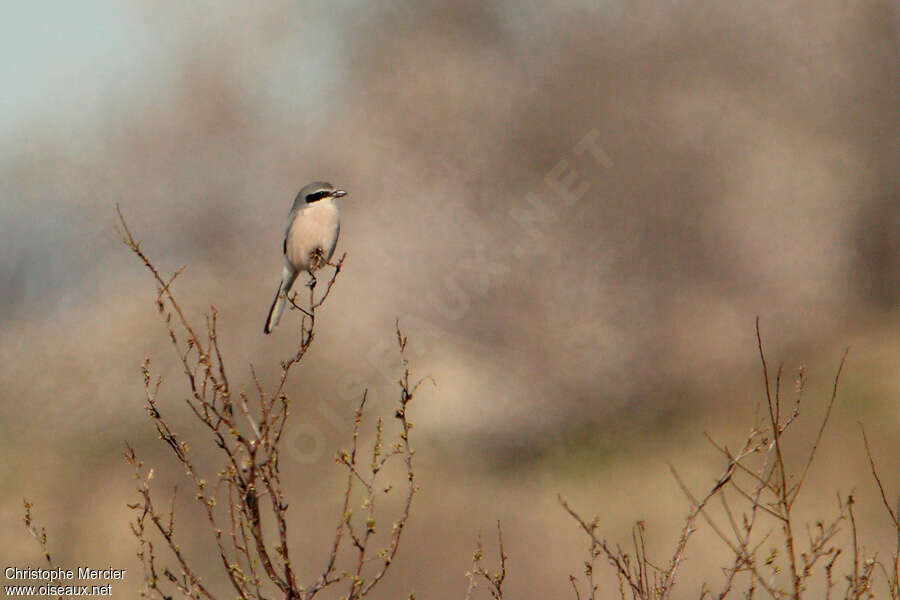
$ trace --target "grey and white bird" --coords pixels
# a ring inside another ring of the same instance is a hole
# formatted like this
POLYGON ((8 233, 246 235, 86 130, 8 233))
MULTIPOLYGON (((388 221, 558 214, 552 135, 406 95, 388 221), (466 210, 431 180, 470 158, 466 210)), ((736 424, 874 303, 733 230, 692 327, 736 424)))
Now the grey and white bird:
POLYGON ((305 271, 311 273, 332 257, 338 238, 340 229, 340 214, 335 200, 346 195, 345 191, 335 188, 328 182, 317 181, 304 186, 297 195, 293 203, 289 216, 283 244, 284 263, 280 284, 268 314, 264 328, 264 333, 269 334, 279 322, 286 303, 287 295, 299 273, 305 271))

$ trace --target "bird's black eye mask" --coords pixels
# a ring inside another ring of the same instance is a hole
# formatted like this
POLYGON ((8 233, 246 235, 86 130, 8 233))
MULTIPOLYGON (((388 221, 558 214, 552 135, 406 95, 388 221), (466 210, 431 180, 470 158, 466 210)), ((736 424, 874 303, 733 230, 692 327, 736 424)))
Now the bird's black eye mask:
POLYGON ((313 193, 306 196, 306 202, 309 204, 331 196, 333 192, 329 191, 318 191, 313 193))

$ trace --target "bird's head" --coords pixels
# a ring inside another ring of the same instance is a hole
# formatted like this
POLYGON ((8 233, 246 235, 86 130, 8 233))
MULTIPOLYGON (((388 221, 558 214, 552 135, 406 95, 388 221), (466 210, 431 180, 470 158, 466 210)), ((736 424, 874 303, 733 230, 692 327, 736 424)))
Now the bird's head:
POLYGON ((335 189, 330 182, 317 181, 306 185, 299 192, 297 196, 297 200, 309 204, 328 198, 334 199, 342 197, 348 194, 343 190, 335 189))

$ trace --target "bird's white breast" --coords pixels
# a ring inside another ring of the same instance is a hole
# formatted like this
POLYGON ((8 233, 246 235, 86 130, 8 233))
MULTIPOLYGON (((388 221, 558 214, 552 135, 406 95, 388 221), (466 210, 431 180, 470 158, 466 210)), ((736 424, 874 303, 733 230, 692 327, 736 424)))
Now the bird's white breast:
POLYGON ((332 199, 328 198, 304 206, 297 214, 288 232, 286 247, 286 259, 298 272, 309 269, 310 255, 317 249, 321 249, 326 260, 330 260, 336 244, 339 232, 340 222, 338 207, 332 199))

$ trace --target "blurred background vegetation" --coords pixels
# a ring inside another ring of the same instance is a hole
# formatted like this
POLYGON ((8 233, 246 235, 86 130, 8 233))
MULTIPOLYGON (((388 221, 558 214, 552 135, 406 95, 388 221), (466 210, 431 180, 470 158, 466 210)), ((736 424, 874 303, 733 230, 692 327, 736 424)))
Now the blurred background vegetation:
MULTIPOLYGON (((353 409, 366 386, 375 407, 390 405, 398 366, 392 335, 396 314, 410 339, 412 367, 438 381, 414 406, 421 489, 395 569, 382 588, 385 597, 461 598, 476 532, 503 520, 512 597, 556 598, 569 593, 568 573, 580 573, 585 541, 555 500, 562 491, 573 505, 599 513, 604 535, 629 541, 632 520, 647 521, 650 555, 671 547, 687 508, 665 462, 676 463, 689 485, 708 486, 720 464, 702 434, 740 442, 762 395, 752 320, 759 314, 771 362, 809 367, 808 420, 798 441, 812 441, 844 346, 851 346, 835 413, 800 508, 817 517, 833 511, 834 490, 857 490, 861 532, 873 549, 890 550, 890 541, 855 422, 864 421, 888 490, 900 490, 900 200, 898 194, 897 5, 888 1, 740 3, 437 1, 213 3, 87 1, 4 5, 0 28, 0 330, 0 565, 36 565, 40 554, 22 526, 22 495, 34 501, 60 564, 130 569, 114 593, 133 598, 140 580, 134 541, 126 531, 134 480, 120 456, 126 439, 159 468, 170 462, 144 415, 139 366, 146 355, 166 378, 164 403, 179 411, 186 391, 154 308, 155 287, 113 231, 117 201, 148 255, 166 272, 187 265, 175 291, 195 318, 214 303, 219 312, 219 337, 233 374, 249 382, 248 362, 270 383, 296 342, 289 325, 263 337, 262 325, 279 273, 284 220, 297 188, 312 179, 329 179, 351 193, 342 203, 345 268, 321 318, 316 346, 290 383, 294 434, 287 440, 298 563, 320 568, 343 477, 331 458, 348 441, 353 409), (567 199, 554 186, 561 180, 584 195, 567 199)), ((720 575, 708 565, 723 550, 711 539, 690 549, 682 592, 720 575)))

